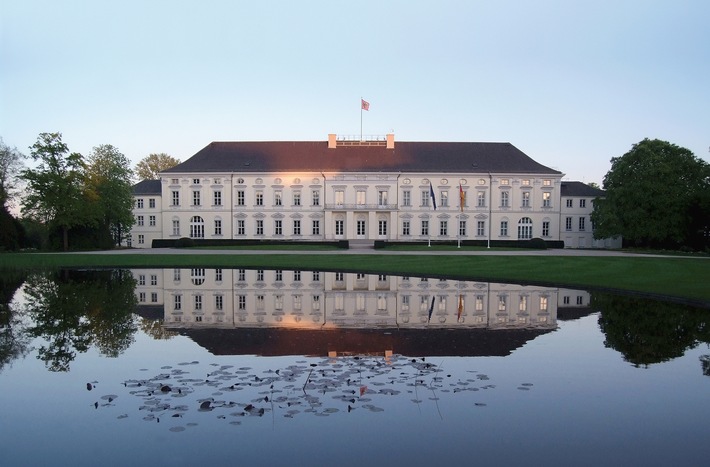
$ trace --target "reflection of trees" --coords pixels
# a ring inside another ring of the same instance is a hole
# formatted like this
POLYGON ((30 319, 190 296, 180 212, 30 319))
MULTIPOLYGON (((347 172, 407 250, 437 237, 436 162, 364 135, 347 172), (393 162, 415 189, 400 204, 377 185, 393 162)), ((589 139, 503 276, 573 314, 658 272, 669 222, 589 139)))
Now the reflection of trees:
POLYGON ((162 319, 150 319, 141 317, 139 323, 139 329, 156 340, 168 340, 178 335, 179 334, 164 327, 162 319))
POLYGON ((701 342, 710 342, 710 310, 701 309, 688 306, 634 297, 619 296, 604 294, 592 294, 592 306, 601 311, 599 325, 606 338, 604 344, 622 353, 625 360, 637 366, 658 363, 682 356, 686 350, 693 348, 701 342))
POLYGON ((63 271, 59 273, 39 273, 31 275, 26 282, 25 289, 27 313, 34 321, 26 332, 32 337, 41 337, 47 341, 38 350, 38 358, 44 361, 51 371, 67 371, 77 352, 85 352, 94 344, 103 355, 114 357, 123 352, 134 340, 133 336, 137 329, 132 313, 136 303, 134 292, 135 281, 129 271, 113 270, 109 271, 63 271))
POLYGON ((21 286, 24 281, 24 277, 20 273, 11 271, 0 271, 0 372, 6 366, 11 364, 15 360, 25 356, 29 350, 29 340, 27 336, 23 334, 19 328, 19 319, 11 303, 17 289, 21 286))

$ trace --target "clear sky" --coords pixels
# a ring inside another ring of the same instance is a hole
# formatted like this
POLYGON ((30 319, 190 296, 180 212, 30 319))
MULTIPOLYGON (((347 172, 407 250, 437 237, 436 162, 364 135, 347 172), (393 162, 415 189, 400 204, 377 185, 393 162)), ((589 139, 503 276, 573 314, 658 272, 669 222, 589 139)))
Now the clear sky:
POLYGON ((356 135, 360 133, 360 97, 371 103, 363 118, 363 133, 381 135, 394 131, 396 141, 508 141, 539 162, 567 174, 567 179, 601 183, 613 157, 620 156, 645 137, 663 139, 687 148, 707 161, 710 153, 710 0, 494 0, 300 1, 0 0, 0 137, 26 154, 40 132, 61 132, 70 150, 87 155, 95 145, 113 144, 135 163, 152 152, 165 152, 184 161, 211 141, 326 140, 328 133, 356 135))

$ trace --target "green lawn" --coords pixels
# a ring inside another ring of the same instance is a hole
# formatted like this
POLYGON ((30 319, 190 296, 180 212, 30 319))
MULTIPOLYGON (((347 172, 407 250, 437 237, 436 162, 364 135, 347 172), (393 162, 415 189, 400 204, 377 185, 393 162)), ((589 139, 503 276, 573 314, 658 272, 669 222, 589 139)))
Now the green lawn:
POLYGON ((379 255, 375 254, 349 255, 327 252, 320 254, 282 254, 275 252, 256 255, 224 254, 133 254, 125 252, 121 254, 51 253, 0 253, 0 267, 23 269, 54 267, 93 268, 119 267, 126 268, 156 267, 160 268, 187 267, 256 268, 315 270, 395 274, 402 275, 455 278, 470 280, 513 282, 607 290, 622 290, 689 299, 710 307, 710 260, 699 258, 667 257, 659 258, 644 257, 526 256, 411 255, 379 255))

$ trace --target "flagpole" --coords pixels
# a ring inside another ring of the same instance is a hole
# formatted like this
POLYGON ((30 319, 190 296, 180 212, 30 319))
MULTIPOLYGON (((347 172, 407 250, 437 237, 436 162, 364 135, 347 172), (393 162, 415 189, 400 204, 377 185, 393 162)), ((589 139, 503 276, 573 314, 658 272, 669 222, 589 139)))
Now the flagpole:
POLYGON ((363 139, 363 100, 361 96, 361 98, 361 120, 361 129, 360 140, 362 143, 363 139))

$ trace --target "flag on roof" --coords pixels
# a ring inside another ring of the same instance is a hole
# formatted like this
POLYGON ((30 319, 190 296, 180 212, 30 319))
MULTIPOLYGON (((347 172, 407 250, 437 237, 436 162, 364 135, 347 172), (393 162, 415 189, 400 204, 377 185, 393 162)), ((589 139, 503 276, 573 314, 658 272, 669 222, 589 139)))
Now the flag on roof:
POLYGON ((459 187, 460 205, 460 209, 462 213, 465 205, 465 192, 464 192, 461 184, 460 183, 459 187))
POLYGON ((364 110, 369 111, 369 106, 370 106, 369 102, 368 102, 363 99, 361 99, 361 109, 364 110))
POLYGON ((436 203, 435 194, 430 180, 430 196, 432 200, 432 204, 435 211, 436 209, 436 203))

